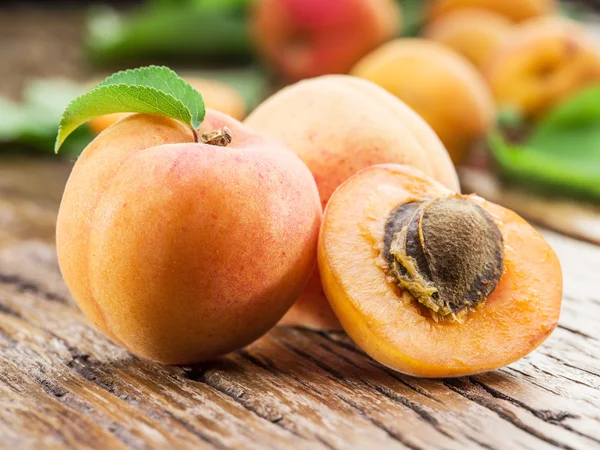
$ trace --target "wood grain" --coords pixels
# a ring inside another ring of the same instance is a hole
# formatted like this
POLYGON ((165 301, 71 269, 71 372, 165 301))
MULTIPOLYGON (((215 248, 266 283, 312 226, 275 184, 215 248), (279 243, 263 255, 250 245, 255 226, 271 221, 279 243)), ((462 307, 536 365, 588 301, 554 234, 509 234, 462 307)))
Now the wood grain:
POLYGON ((0 161, 0 449, 76 448, 109 449, 209 448, 338 449, 354 448, 401 449, 513 449, 600 449, 600 311, 600 248, 550 232, 543 232, 562 260, 565 282, 564 305, 559 328, 538 351, 507 368, 482 375, 446 380, 425 380, 400 375, 372 361, 342 333, 327 333, 280 327, 249 347, 212 363, 190 367, 165 367, 140 360, 114 345, 93 329, 75 306, 59 274, 52 237, 56 212, 69 165, 50 161, 0 161))

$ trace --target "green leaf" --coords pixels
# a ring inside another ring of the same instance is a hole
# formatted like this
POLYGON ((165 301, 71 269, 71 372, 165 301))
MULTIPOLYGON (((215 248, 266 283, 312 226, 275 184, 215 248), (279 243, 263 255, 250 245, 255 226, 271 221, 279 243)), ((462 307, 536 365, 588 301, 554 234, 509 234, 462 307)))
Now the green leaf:
POLYGON ((229 11, 221 12, 191 5, 179 7, 141 8, 127 15, 103 5, 103 8, 92 8, 87 23, 87 32, 84 43, 87 56, 96 64, 103 64, 111 66, 161 59, 187 59, 205 62, 209 61, 222 66, 223 61, 250 62, 253 58, 254 51, 250 37, 248 22, 244 11, 229 11))
POLYGON ((418 36, 425 21, 425 0, 397 0, 401 7, 402 11, 402 25, 400 33, 400 36, 405 37, 411 37, 418 36))
MULTIPOLYGON (((69 80, 57 78, 45 78, 43 79, 33 79, 27 82, 23 89, 21 102, 16 103, 0 97, 0 143, 15 144, 10 146, 5 145, 1 148, 8 152, 12 148, 42 152, 51 152, 55 142, 57 124, 60 120, 62 113, 71 100, 87 90, 81 85, 69 80)), ((87 129, 82 128, 70 136, 63 146, 63 155, 70 156, 77 156, 93 138, 87 129)))
POLYGON ((149 66, 137 69, 126 70, 112 75, 89 91, 73 100, 67 107, 60 121, 59 129, 55 147, 56 153, 69 134, 82 124, 95 117, 118 112, 134 112, 156 114, 176 119, 186 124, 195 131, 204 118, 205 110, 201 95, 174 72, 166 67, 149 66))
POLYGON ((507 179, 521 183, 539 190, 600 200, 600 87, 594 86, 581 91, 560 104, 538 123, 531 132, 526 140, 518 145, 509 144, 499 132, 493 133, 489 139, 489 145, 501 172, 507 179))

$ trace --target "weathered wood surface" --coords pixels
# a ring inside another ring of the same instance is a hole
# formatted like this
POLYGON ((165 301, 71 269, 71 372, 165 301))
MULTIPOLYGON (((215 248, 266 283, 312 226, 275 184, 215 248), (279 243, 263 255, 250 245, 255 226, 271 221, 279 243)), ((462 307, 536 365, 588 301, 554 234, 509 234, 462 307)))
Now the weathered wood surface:
POLYGON ((213 363, 189 368, 159 366, 135 358, 103 338, 77 310, 59 274, 52 238, 59 197, 70 166, 51 161, 0 161, 0 449, 75 448, 211 448, 338 449, 345 448, 394 449, 456 449, 474 448, 497 449, 587 449, 600 448, 600 253, 597 247, 549 232, 543 232, 562 260, 565 280, 564 306, 559 328, 538 351, 512 366, 487 374, 449 380, 425 380, 399 375, 370 360, 342 333, 332 334, 296 329, 276 329, 250 347, 213 363))

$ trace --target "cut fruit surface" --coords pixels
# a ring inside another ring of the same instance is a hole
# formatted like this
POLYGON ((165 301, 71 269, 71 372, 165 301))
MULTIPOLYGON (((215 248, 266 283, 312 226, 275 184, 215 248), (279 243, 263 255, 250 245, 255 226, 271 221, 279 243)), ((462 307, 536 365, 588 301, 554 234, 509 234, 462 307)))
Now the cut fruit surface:
POLYGON ((460 197, 481 207, 492 217, 502 235, 503 255, 503 268, 501 276, 491 294, 458 321, 440 319, 399 285, 390 272, 384 252, 385 229, 389 216, 399 205, 455 197, 457 194, 413 168, 399 165, 377 165, 363 170, 345 182, 332 196, 326 210, 319 241, 319 267, 324 290, 333 309, 345 330, 356 343, 377 361, 403 373, 426 377, 462 376, 491 370, 508 364, 526 355, 544 341, 557 325, 562 295, 562 276, 559 262, 554 252, 537 231, 515 213, 474 195, 460 197))

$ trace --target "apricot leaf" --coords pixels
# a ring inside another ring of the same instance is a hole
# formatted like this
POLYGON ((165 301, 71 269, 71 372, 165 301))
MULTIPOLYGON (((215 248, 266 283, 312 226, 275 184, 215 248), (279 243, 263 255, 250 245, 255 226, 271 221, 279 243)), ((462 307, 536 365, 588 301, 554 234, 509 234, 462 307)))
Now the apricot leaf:
POLYGON ((596 86, 584 90, 564 101, 551 111, 532 129, 527 138, 517 144, 510 144, 499 131, 490 135, 489 144, 495 159, 502 174, 509 180, 522 183, 539 190, 552 191, 565 195, 596 199, 600 199, 600 143, 600 87, 596 86))
POLYGON ((172 118, 187 124, 195 133, 204 118, 205 112, 204 103, 200 94, 173 71, 165 67, 151 66, 119 72, 109 77, 86 93, 78 97, 69 103, 61 118, 54 151, 57 152, 67 136, 82 124, 95 117, 107 114, 122 112, 133 112, 155 114, 172 118))

